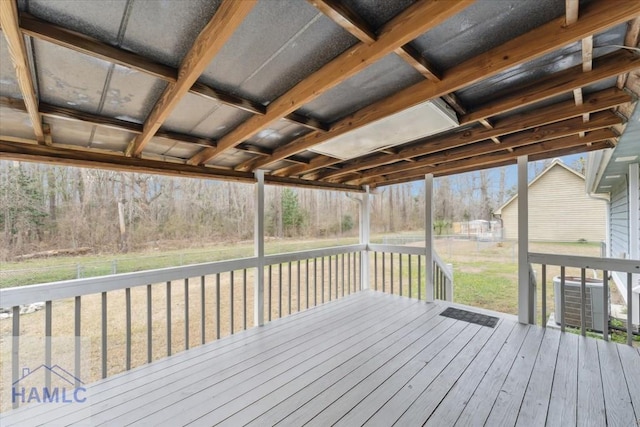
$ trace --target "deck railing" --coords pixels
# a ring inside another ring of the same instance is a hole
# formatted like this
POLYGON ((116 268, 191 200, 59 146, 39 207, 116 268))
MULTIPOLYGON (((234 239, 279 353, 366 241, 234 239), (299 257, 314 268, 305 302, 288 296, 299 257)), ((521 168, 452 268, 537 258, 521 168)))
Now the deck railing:
MULTIPOLYGON (((426 258, 424 247, 417 247, 390 245, 370 244, 369 249, 373 254, 373 278, 371 286, 374 290, 402 296, 406 296, 410 298, 425 299, 424 290, 424 275, 426 258)), ((434 250, 433 255, 433 269, 434 299, 453 301, 453 275, 451 265, 444 263, 434 250)))
POLYGON ((633 335, 633 314, 640 309, 640 298, 634 299, 632 290, 633 286, 633 274, 640 274, 640 261, 619 259, 545 254, 541 253, 528 253, 528 263, 541 266, 541 276, 530 278, 530 289, 533 293, 531 301, 536 301, 536 286, 540 288, 541 294, 541 323, 544 328, 548 322, 548 309, 547 298, 550 294, 547 288, 547 276, 551 268, 559 269, 558 275, 551 281, 560 288, 557 296, 554 289, 556 321, 564 332, 567 326, 578 327, 583 337, 589 330, 602 331, 602 336, 604 340, 609 340, 610 318, 609 308, 610 280, 610 274, 616 272, 626 276, 626 322, 627 344, 632 345, 633 335), (587 277, 587 271, 591 271, 602 279, 597 280, 587 277))
MULTIPOLYGON (((21 362, 20 339, 23 329, 21 322, 21 308, 44 301, 44 320, 39 335, 44 337, 44 365, 52 366, 52 339, 56 333, 75 337, 73 376, 86 380, 96 380, 90 374, 81 372, 81 360, 93 355, 83 353, 80 342, 83 332, 94 334, 92 338, 99 342, 99 377, 103 378, 171 354, 177 350, 187 349, 254 326, 254 276, 259 269, 258 257, 232 260, 65 281, 0 290, 0 307, 11 307, 12 317, 11 371, 13 384, 19 378, 21 362), (99 316, 99 332, 86 330, 87 309, 93 317, 99 316), (73 320, 62 326, 53 314, 63 315, 62 310, 73 320), (136 343, 136 359, 133 350, 136 343)), ((360 257, 367 245, 351 245, 321 249, 265 256, 263 260, 265 279, 264 309, 269 321, 360 290, 360 257)), ((28 324, 31 334, 35 325, 28 324)))

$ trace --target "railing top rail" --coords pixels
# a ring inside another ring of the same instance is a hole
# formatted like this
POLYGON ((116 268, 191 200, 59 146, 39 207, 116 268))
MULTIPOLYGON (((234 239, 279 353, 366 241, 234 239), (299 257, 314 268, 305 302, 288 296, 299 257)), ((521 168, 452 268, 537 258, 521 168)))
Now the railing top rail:
POLYGON ((348 245, 325 248, 316 249, 278 254, 268 255, 264 257, 264 265, 270 265, 288 262, 292 262, 319 257, 337 255, 345 253, 356 252, 367 250, 366 244, 355 244, 353 245, 348 245))
MULTIPOLYGON (((203 276, 258 267, 258 257, 243 258, 182 266, 88 278, 76 279, 18 287, 0 289, 0 307, 9 307, 34 303, 42 301, 55 300, 93 294, 187 278, 203 276)), ((265 265, 297 261, 317 257, 334 255, 351 252, 366 250, 366 245, 348 245, 342 246, 271 255, 265 257, 265 265)))
POLYGON ((425 255, 426 247, 404 246, 400 245, 380 244, 368 244, 368 250, 380 252, 394 253, 398 253, 412 255, 425 255))
POLYGON ((561 255, 541 253, 534 253, 530 252, 528 255, 528 260, 530 263, 551 265, 580 268, 602 270, 630 273, 636 274, 640 274, 640 260, 632 260, 612 258, 603 258, 567 255, 561 255))

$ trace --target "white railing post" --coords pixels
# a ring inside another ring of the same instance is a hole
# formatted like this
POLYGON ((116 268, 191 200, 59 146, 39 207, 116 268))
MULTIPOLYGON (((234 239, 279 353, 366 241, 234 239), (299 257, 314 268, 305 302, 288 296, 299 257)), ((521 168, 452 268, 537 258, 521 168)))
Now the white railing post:
POLYGON ((432 201, 433 197, 433 174, 426 174, 425 177, 425 264, 425 296, 427 302, 434 302, 433 263, 433 205, 432 201))
POLYGON ((257 260, 256 268, 254 278, 254 324, 261 327, 264 323, 264 264, 265 266, 264 250, 264 171, 259 170, 255 172, 256 179, 255 190, 254 245, 254 253, 257 260))
POLYGON ((360 279, 361 281, 360 286, 362 290, 370 288, 369 281, 369 257, 368 246, 370 243, 370 191, 368 186, 366 186, 366 191, 362 196, 360 210, 361 208, 360 227, 360 244, 365 245, 365 250, 361 251, 360 264, 360 279))
POLYGON ((517 177, 518 175, 518 318, 520 323, 529 324, 534 324, 534 314, 532 308, 532 302, 535 298, 531 298, 531 291, 529 273, 528 248, 528 156, 519 156, 517 160, 518 170, 517 177))
POLYGON ((447 262, 446 267, 448 272, 450 276, 450 279, 447 279, 446 284, 446 300, 452 302, 453 302, 454 283, 453 282, 453 264, 447 262))

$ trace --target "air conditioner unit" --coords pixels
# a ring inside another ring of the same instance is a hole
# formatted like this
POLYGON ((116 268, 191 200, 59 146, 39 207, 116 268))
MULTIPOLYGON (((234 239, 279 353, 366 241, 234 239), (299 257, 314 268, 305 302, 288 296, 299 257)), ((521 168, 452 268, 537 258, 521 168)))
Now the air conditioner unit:
MULTIPOLYGON (((555 320, 557 324, 561 324, 563 316, 565 316, 565 326, 581 327, 581 278, 569 276, 565 277, 565 312, 563 313, 561 305, 561 286, 560 276, 553 277, 554 288, 555 320)), ((602 332, 603 317, 604 313, 603 308, 603 281, 599 279, 586 278, 586 329, 602 332)), ((609 317, 609 311, 606 311, 607 321, 609 317)), ((608 300, 609 296, 607 294, 607 307, 609 307, 608 300)))

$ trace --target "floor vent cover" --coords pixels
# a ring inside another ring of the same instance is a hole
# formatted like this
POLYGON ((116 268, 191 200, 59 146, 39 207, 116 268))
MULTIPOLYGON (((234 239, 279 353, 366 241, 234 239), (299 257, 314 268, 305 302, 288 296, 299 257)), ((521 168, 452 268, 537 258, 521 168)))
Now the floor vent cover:
POLYGON ((490 316, 450 307, 443 311, 440 315, 443 316, 476 324, 493 328, 495 327, 498 321, 497 317, 490 316))

